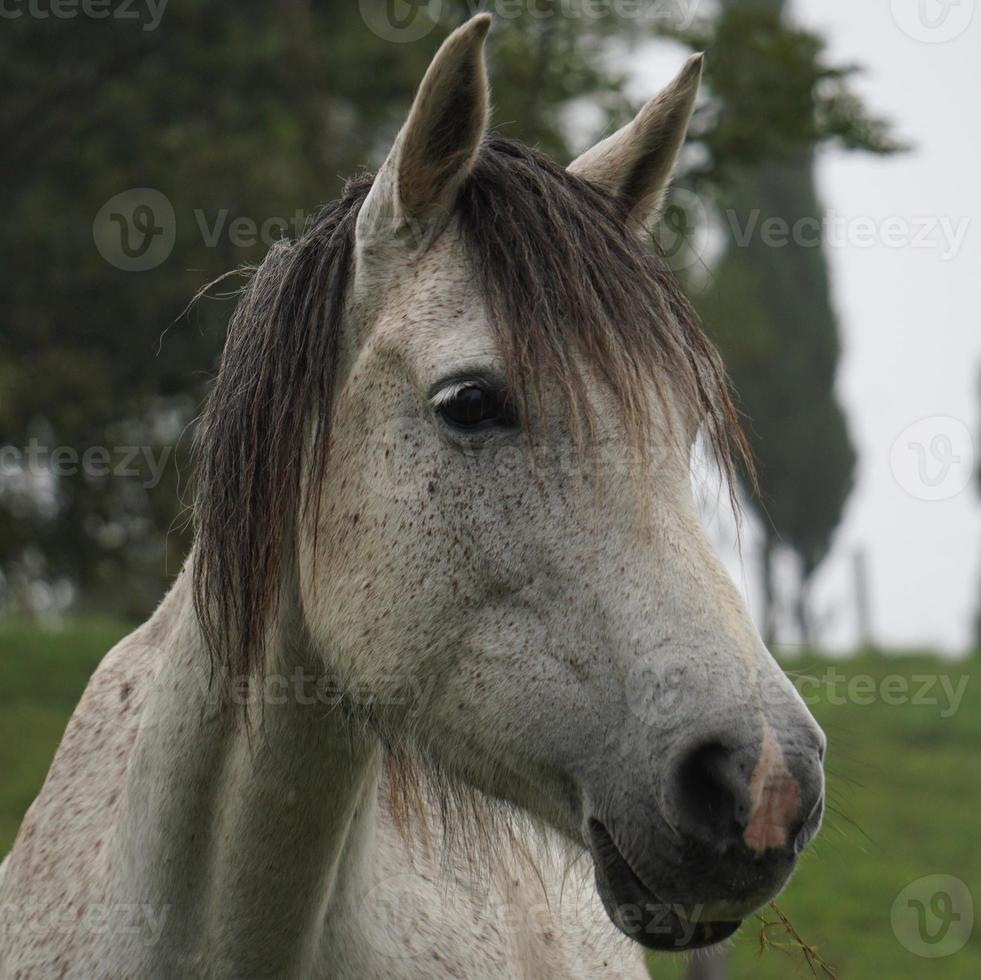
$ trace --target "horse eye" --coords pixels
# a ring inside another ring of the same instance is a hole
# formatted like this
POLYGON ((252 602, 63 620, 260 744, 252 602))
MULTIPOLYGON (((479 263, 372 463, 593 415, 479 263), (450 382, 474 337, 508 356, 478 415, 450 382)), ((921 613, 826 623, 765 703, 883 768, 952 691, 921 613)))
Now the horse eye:
POLYGON ((438 405, 438 412, 447 422, 459 428, 472 430, 497 425, 514 425, 513 420, 503 397, 500 393, 477 384, 473 384, 460 387, 438 405))

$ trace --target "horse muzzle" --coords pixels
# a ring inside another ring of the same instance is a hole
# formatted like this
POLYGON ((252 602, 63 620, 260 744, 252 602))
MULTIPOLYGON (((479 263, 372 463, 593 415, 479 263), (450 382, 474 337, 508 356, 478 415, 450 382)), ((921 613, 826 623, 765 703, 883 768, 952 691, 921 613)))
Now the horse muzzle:
MULTIPOLYGON (((629 937, 651 949, 681 951, 712 945, 732 935, 744 917, 773 898, 788 881, 801 851, 817 832, 822 817, 824 794, 823 760, 824 738, 814 724, 778 744, 776 733, 766 727, 761 743, 737 745, 721 734, 684 743, 665 761, 664 778, 658 782, 657 805, 609 806, 586 817, 584 833, 594 861, 598 892, 613 923, 629 937)), ((616 799, 618 794, 603 794, 597 798, 616 799)))
POLYGON ((640 879, 613 840, 605 825, 591 817, 588 828, 589 845, 594 861, 597 889, 609 917, 621 932, 647 948, 655 950, 681 952, 712 945, 732 935, 742 921, 706 921, 699 906, 666 902, 640 879))

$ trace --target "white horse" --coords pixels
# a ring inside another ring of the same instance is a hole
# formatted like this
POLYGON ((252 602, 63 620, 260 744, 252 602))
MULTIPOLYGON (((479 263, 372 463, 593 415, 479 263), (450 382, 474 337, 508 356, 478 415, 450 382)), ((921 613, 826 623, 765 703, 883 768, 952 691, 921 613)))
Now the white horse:
POLYGON ((701 69, 698 56, 633 121, 564 170, 516 143, 485 138, 489 102, 482 54, 490 18, 481 14, 449 36, 426 74, 406 123, 379 175, 353 182, 299 242, 275 247, 242 293, 201 435, 193 557, 151 619, 109 652, 89 684, 0 874, 0 978, 200 979, 645 977, 641 947, 686 951, 721 941, 782 887, 821 819, 823 735, 765 648, 700 530, 691 495, 688 457, 700 428, 725 458, 736 433, 720 364, 665 267, 641 239, 662 198, 690 117, 701 69))

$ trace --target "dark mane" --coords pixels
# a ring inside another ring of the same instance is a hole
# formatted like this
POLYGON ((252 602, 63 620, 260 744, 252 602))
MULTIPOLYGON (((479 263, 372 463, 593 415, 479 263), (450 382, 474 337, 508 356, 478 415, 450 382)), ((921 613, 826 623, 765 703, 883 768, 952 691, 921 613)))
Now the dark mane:
MULTIPOLYGON (((491 318, 517 397, 534 397, 546 380, 557 381, 576 417, 589 421, 577 356, 583 358, 609 385, 619 401, 631 440, 643 446, 649 407, 643 393, 669 377, 700 419, 731 486, 735 459, 750 467, 749 454, 730 398, 721 361, 667 265, 631 231, 614 199, 523 145, 501 139, 486 140, 455 207, 465 248, 491 318)), ((367 176, 349 183, 340 199, 327 206, 299 241, 275 245, 245 287, 232 318, 217 380, 199 430, 196 447, 193 576, 195 605, 214 664, 234 675, 247 676, 260 669, 266 630, 275 611, 300 502, 301 460, 312 482, 322 477, 329 449, 329 431, 308 441, 311 419, 326 427, 331 417, 340 326, 351 271, 356 217, 372 182, 367 176), (317 447, 304 460, 304 446, 317 447)))

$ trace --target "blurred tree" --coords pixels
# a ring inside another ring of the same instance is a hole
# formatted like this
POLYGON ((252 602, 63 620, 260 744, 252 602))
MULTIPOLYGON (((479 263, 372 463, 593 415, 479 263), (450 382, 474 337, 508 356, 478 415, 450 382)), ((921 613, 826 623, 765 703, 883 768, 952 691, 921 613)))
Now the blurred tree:
MULTIPOLYGON (((978 608, 975 619, 975 633, 974 644, 976 652, 981 653, 981 581, 979 581, 979 601, 978 608)), ((979 458, 976 475, 977 479, 977 489, 981 492, 981 458, 979 458)), ((981 384, 979 384, 979 393, 981 393, 981 384)))
POLYGON ((793 609, 803 643, 813 641, 806 594, 813 575, 829 548, 852 484, 855 455, 834 389, 840 341, 824 247, 824 214, 814 186, 814 151, 824 141, 885 154, 898 149, 884 123, 866 115, 844 84, 851 70, 826 66, 821 39, 784 21, 784 0, 723 0, 721 15, 685 35, 689 42, 717 53, 708 63, 707 80, 712 98, 705 110, 713 119, 702 140, 708 152, 699 177, 719 202, 727 246, 706 287, 697 297, 701 313, 723 349, 757 460, 759 494, 752 497, 763 527, 764 634, 769 642, 775 639, 774 554, 780 546, 796 554, 801 571, 793 609), (761 103, 768 104, 765 117, 757 115, 761 103))
MULTIPOLYGON (((243 0, 233 7, 196 0, 172 0, 159 8, 131 8, 140 19, 56 15, 53 9, 21 7, 0 33, 0 202, 4 216, 0 240, 0 582, 6 602, 50 603, 54 586, 77 588, 78 603, 132 617, 143 616, 179 567, 187 542, 179 497, 186 483, 188 430, 196 415, 223 339, 229 303, 206 302, 182 318, 188 299, 204 284, 231 268, 257 261, 277 234, 297 235, 309 210, 337 195, 346 174, 381 161, 439 38, 473 10, 466 0, 444 0, 441 23, 424 40, 396 44, 367 28, 359 3, 243 0), (93 239, 93 220, 106 202, 129 187, 158 189, 174 208, 175 245, 166 260, 145 272, 124 271, 102 258, 93 239), (44 448, 69 447, 78 457, 94 447, 106 447, 113 477, 92 466, 57 475, 44 448), (156 461, 177 444, 158 481, 147 462, 136 468, 125 447, 143 448, 156 461)), ((802 151, 826 138, 862 146, 885 138, 845 89, 845 74, 819 64, 820 44, 776 23, 759 46, 758 25, 725 17, 705 28, 712 88, 725 112, 700 112, 697 135, 704 149, 691 179, 702 193, 722 195, 730 173, 741 175, 793 145, 802 151), (800 73, 798 101, 760 75, 772 54, 800 73)), ((623 97, 626 47, 671 31, 666 19, 568 15, 569 2, 538 0, 496 20, 491 49, 496 128, 566 159, 569 114, 586 103, 599 106, 619 124, 637 107, 623 97)), ((758 322, 721 336, 741 381, 752 384, 754 370, 770 376, 779 330, 754 312, 758 322)), ((719 280, 743 281, 724 267, 719 280)))

